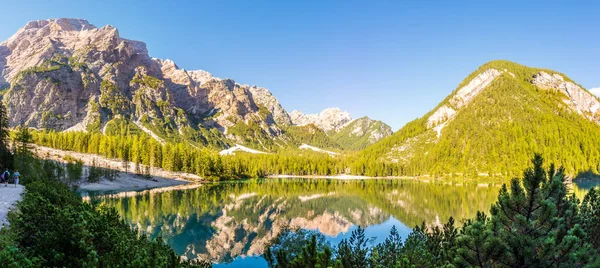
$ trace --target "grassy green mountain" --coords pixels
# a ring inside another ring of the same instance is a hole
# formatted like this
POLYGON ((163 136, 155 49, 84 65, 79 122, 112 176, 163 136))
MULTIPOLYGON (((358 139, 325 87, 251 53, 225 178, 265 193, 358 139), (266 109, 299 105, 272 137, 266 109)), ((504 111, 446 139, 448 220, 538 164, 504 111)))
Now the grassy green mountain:
POLYGON ((378 141, 379 140, 392 134, 391 127, 381 121, 371 119, 367 117, 361 117, 349 123, 336 132, 333 132, 330 136, 331 140, 335 142, 345 149, 352 150, 361 150, 378 141))
POLYGON ((308 144, 319 148, 328 149, 341 149, 341 146, 330 138, 325 131, 318 127, 313 124, 310 124, 302 126, 289 126, 283 130, 286 137, 288 137, 291 143, 295 148, 302 144, 308 144))
POLYGON ((485 64, 467 77, 455 90, 430 112, 411 122, 395 133, 363 151, 352 169, 356 172, 371 175, 380 175, 390 172, 376 166, 394 166, 399 174, 412 175, 430 174, 434 175, 453 174, 472 176, 483 173, 494 175, 515 175, 525 168, 528 159, 536 152, 541 154, 551 162, 564 166, 569 174, 590 170, 596 172, 600 171, 600 103, 598 99, 565 75, 552 70, 528 67, 507 61, 493 61, 485 64))

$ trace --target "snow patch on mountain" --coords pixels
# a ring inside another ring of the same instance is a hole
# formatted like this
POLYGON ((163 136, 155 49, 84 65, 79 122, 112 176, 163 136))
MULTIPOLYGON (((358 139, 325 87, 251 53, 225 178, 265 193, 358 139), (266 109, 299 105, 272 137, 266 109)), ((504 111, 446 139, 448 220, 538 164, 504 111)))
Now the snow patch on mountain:
POLYGON ((223 150, 218 153, 221 155, 234 155, 236 151, 249 152, 247 153, 258 154, 266 154, 268 153, 256 150, 237 144, 236 145, 228 149, 223 150))
POLYGON ((309 149, 318 152, 326 153, 332 156, 338 155, 339 153, 334 152, 326 150, 316 147, 306 144, 301 144, 303 145, 299 146, 299 149, 309 149))

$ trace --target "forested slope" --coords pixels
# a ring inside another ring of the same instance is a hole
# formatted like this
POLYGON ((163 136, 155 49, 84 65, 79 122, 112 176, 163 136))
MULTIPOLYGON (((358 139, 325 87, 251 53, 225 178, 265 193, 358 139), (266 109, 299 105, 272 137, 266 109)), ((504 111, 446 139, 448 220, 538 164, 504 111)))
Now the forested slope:
POLYGON ((410 175, 431 174, 469 174, 474 175, 479 173, 509 175, 519 174, 532 153, 540 153, 550 160, 565 167, 568 174, 589 170, 598 172, 600 160, 600 134, 599 115, 600 103, 597 98, 562 74, 549 70, 528 67, 507 61, 492 61, 482 66, 463 81, 456 90, 433 110, 422 117, 411 122, 394 134, 363 151, 360 160, 353 167, 354 172, 380 176, 390 171, 378 169, 385 163, 394 166, 398 173, 410 175))

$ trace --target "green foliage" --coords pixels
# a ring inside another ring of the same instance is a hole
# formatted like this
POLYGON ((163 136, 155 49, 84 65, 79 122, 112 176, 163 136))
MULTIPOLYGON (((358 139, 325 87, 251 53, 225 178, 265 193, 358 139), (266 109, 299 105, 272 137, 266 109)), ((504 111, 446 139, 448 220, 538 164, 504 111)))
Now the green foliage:
POLYGON ((157 78, 152 76, 145 75, 141 77, 137 76, 130 82, 134 83, 137 83, 153 89, 157 89, 163 86, 163 81, 157 78))
POLYGON ((73 161, 68 161, 66 165, 67 177, 69 185, 71 185, 76 182, 79 181, 82 175, 83 167, 83 162, 80 160, 77 160, 73 161))
POLYGON ((140 135, 142 132, 140 128, 136 125, 128 120, 124 119, 121 117, 117 117, 107 122, 104 129, 104 134, 110 136, 125 136, 140 135))
POLYGON ((4 170, 4 169, 12 167, 12 154, 9 148, 9 140, 10 136, 9 127, 8 114, 5 106, 1 100, 0 103, 0 170, 4 170))
MULTIPOLYGON (((64 167, 51 160, 39 160, 29 156, 27 165, 36 168, 21 172, 26 180, 22 180, 26 187, 25 193, 15 209, 9 212, 8 219, 11 225, 0 230, 0 260, 3 267, 146 267, 210 267, 209 263, 184 261, 159 239, 150 241, 144 236, 140 236, 120 219, 115 210, 96 207, 88 203, 83 203, 78 195, 61 182, 60 178, 65 174, 64 167)), ((81 163, 75 163, 72 167, 66 166, 68 177, 81 175, 81 163)), ((27 129, 21 129, 18 136, 20 141, 26 140, 27 129)))
POLYGON ((36 66, 28 68, 22 71, 21 70, 21 75, 25 76, 28 75, 32 74, 50 72, 55 71, 60 69, 62 67, 59 65, 54 65, 50 66, 36 66))
POLYGON ((339 150, 341 147, 335 142, 331 140, 323 130, 319 128, 312 124, 302 126, 289 126, 283 130, 285 136, 289 138, 292 145, 296 147, 304 143, 313 146, 320 148, 327 149, 335 149, 339 150))
MULTIPOLYGON (((14 161, 14 168, 22 174, 33 174, 38 173, 35 171, 39 168, 34 164, 38 163, 30 161, 33 157, 30 143, 34 140, 30 129, 29 128, 21 126, 17 128, 13 138, 14 142, 13 147, 15 148, 14 161)), ((26 182, 32 178, 27 177, 23 177, 22 183, 28 183, 26 182)))
POLYGON ((108 109, 113 116, 119 115, 126 116, 130 114, 131 110, 131 102, 115 84, 107 80, 103 80, 100 85, 101 94, 100 97, 100 105, 103 107, 108 109))
POLYGON ((299 268, 310 267, 330 267, 332 254, 332 250, 322 234, 316 232, 299 229, 295 230, 286 229, 271 242, 271 246, 266 247, 263 256, 267 261, 269 267, 295 267, 299 268))
POLYGON ((11 263, 19 267, 177 267, 202 266, 199 264, 183 261, 167 246, 160 240, 149 241, 145 236, 139 236, 120 220, 116 211, 97 208, 88 203, 82 203, 80 197, 59 181, 49 178, 43 180, 29 183, 22 200, 17 207, 17 211, 9 213, 10 231, 15 234, 14 245, 4 248, 0 253, 0 258, 4 264, 11 263))
POLYGON ((4 96, 5 95, 9 92, 10 88, 9 86, 0 86, 0 102, 1 102, 4 96))
POLYGON ((97 165, 96 163, 96 159, 95 158, 92 160, 92 164, 89 168, 89 170, 87 180, 89 182, 94 183, 99 181, 102 175, 100 169, 97 165))
POLYGON ((237 121, 235 125, 229 128, 228 129, 228 133, 237 137, 241 139, 242 143, 254 148, 261 150, 277 150, 276 145, 271 137, 267 131, 261 127, 261 122, 250 121, 246 123, 242 121, 237 121))
POLYGON ((369 262, 368 257, 370 250, 367 244, 368 240, 364 233, 364 229, 359 227, 357 230, 352 231, 351 236, 348 240, 344 239, 339 243, 337 253, 337 260, 340 261, 343 267, 368 267, 369 262))
MULTIPOLYGON (((537 155, 532 161, 534 166, 526 170, 522 180, 514 179, 510 185, 510 193, 505 185, 501 190, 497 202, 492 207, 489 221, 481 215, 476 221, 485 224, 487 230, 493 232, 493 236, 488 236, 484 239, 474 244, 475 248, 484 249, 492 244, 496 246, 486 256, 475 252, 463 250, 459 256, 460 262, 469 265, 474 265, 500 263, 513 267, 523 267, 535 265, 548 266, 554 265, 572 267, 580 265, 589 261, 591 246, 587 243, 586 234, 579 223, 578 202, 574 195, 568 196, 564 180, 564 173, 563 169, 555 170, 553 165, 546 171, 543 167, 543 159, 537 155)), ((461 233, 459 237, 460 245, 466 240, 461 233)), ((468 241, 470 245, 475 241, 468 241)))
POLYGON ((587 235, 587 241, 592 244, 593 247, 597 249, 600 248, 600 192, 597 188, 592 188, 585 196, 581 205, 581 212, 580 210, 582 220, 581 225, 587 235))

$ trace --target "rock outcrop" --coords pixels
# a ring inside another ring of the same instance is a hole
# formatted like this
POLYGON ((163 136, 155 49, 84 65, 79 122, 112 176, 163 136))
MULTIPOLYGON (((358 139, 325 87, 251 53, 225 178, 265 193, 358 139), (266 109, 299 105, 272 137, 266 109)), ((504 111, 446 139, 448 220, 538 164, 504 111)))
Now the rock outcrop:
POLYGON ((532 83, 541 88, 559 90, 568 97, 562 101, 575 111, 589 119, 600 123, 600 101, 590 92, 570 81, 565 81, 564 77, 558 74, 552 74, 542 71, 533 77, 532 83))

